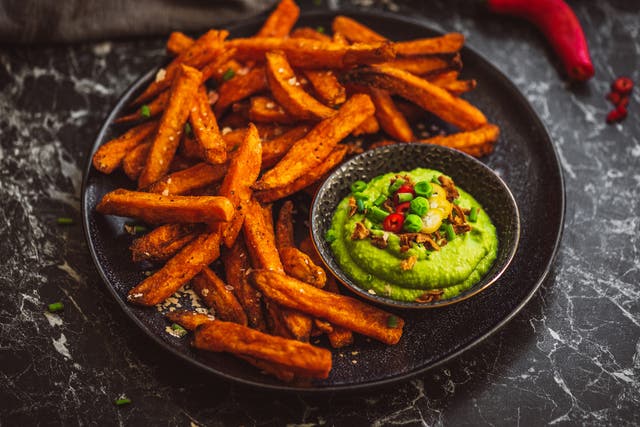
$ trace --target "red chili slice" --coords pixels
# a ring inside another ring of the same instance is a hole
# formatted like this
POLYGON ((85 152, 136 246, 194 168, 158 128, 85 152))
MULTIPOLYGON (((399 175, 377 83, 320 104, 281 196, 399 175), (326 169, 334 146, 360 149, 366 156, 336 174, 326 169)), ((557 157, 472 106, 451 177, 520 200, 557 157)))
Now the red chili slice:
POLYGON ((410 207, 410 202, 404 202, 396 206, 395 211, 397 213, 404 215, 409 211, 410 207))
POLYGON ((396 192, 397 193, 410 193, 415 195, 415 193, 413 187, 405 184, 406 185, 402 185, 396 192))
POLYGON ((611 87, 613 91, 618 93, 621 95, 627 95, 632 92, 633 85, 633 81, 629 77, 623 76, 619 77, 613 82, 611 87))
POLYGON ((397 213, 392 213, 387 216, 384 220, 383 225, 384 230, 396 233, 401 232, 404 220, 404 215, 397 213))

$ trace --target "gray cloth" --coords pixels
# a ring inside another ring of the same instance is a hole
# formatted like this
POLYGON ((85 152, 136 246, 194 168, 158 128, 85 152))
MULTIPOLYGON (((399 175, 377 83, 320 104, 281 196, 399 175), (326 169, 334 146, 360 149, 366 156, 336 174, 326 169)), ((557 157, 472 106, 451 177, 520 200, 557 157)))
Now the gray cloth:
POLYGON ((73 42, 116 38, 132 36, 166 34, 173 30, 198 32, 210 28, 251 17, 271 7, 276 0, 70 0, 0 0, 0 43, 40 43, 73 42))

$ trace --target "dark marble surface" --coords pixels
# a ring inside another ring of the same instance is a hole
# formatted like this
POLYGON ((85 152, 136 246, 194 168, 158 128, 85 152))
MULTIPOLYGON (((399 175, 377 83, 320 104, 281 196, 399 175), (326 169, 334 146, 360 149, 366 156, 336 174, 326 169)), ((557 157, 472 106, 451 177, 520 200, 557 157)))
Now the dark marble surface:
POLYGON ((105 115, 128 85, 162 57, 163 39, 157 38, 60 47, 16 48, 4 46, 0 51, 0 232, 0 296, 0 425, 324 425, 494 425, 584 424, 595 425, 637 425, 640 421, 640 289, 640 118, 640 91, 634 91, 629 118, 620 125, 606 125, 604 118, 610 106, 604 98, 611 80, 622 73, 639 80, 640 22, 636 2, 571 2, 586 31, 596 69, 596 78, 584 86, 569 86, 560 76, 553 55, 533 26, 489 15, 477 4, 460 1, 415 2, 412 7, 387 1, 329 1, 330 7, 373 7, 418 16, 435 29, 464 32, 469 45, 488 58, 515 82, 548 127, 562 161, 567 189, 566 224, 561 248, 552 273, 532 300, 506 327, 457 359, 392 389, 349 395, 313 397, 267 393, 238 387, 205 375, 162 352, 125 317, 100 280, 92 264, 79 223, 81 175, 95 135, 105 115), (60 300, 66 305, 62 314, 45 313, 45 305, 60 300), (61 227, 54 222, 58 216, 74 217, 77 225, 61 227), (112 401, 123 394, 133 399, 131 405, 117 408, 112 401))

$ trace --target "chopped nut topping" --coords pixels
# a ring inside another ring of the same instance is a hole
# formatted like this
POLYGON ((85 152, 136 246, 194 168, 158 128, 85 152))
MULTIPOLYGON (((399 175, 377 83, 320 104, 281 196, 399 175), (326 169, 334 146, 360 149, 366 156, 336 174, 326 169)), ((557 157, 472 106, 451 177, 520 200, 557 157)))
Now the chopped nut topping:
POLYGON ((350 197, 349 200, 349 217, 351 217, 355 214, 357 210, 357 206, 356 201, 354 197, 350 197))
POLYGON ((351 236, 351 240, 361 240, 366 238, 370 235, 370 231, 365 227, 363 223, 359 222, 356 222, 354 230, 351 236))
POLYGON ((416 263, 417 261, 417 257, 413 255, 403 260, 400 264, 400 266, 403 271, 407 271, 412 269, 416 263))
POLYGON ((373 236, 371 239, 371 243, 375 246, 381 249, 383 249, 387 248, 388 244, 388 236, 386 233, 381 236, 373 236))
POLYGON ((447 200, 450 202, 459 197, 459 194, 455 186, 454 182, 450 178, 443 175, 439 175, 438 180, 442 186, 445 190, 447 194, 447 200))
POLYGON ((443 290, 430 290, 428 291, 427 291, 423 294, 415 299, 416 302, 423 303, 427 303, 439 300, 441 296, 444 292, 443 290))

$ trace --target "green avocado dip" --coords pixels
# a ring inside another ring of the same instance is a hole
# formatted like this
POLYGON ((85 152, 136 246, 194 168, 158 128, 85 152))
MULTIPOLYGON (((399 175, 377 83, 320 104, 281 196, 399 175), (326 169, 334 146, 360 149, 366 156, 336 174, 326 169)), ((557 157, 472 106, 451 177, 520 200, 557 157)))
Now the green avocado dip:
POLYGON ((451 179, 436 170, 418 168, 407 172, 390 173, 376 177, 368 183, 357 181, 351 185, 352 193, 340 202, 334 214, 331 226, 325 237, 330 244, 336 260, 343 270, 356 284, 370 293, 401 301, 428 302, 452 298, 476 284, 489 269, 496 258, 498 242, 495 228, 489 217, 473 197, 455 185, 451 179))

